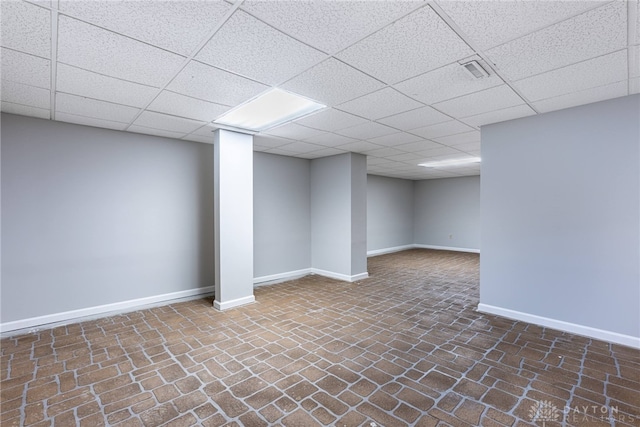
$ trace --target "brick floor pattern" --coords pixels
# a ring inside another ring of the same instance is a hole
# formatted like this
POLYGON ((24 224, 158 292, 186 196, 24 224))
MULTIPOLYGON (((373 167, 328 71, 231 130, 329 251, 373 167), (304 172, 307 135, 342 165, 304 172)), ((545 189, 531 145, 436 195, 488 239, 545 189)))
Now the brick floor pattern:
POLYGON ((1 344, 1 426, 217 426, 222 425, 239 426, 437 426, 510 426, 533 425, 531 409, 537 402, 546 401, 560 408, 584 408, 561 417, 566 425, 640 425, 640 354, 638 350, 476 312, 478 300, 479 255, 418 249, 368 259, 370 278, 352 284, 315 276, 255 289, 257 303, 219 313, 212 308, 212 298, 182 302, 2 339, 1 344), (601 418, 600 408, 616 408, 612 419, 601 418))

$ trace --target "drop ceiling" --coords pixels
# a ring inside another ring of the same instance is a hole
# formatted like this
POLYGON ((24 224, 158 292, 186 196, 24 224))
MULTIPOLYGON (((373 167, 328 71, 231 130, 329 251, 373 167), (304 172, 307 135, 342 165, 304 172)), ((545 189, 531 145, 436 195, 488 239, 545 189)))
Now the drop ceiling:
POLYGON ((104 128, 168 137, 201 143, 213 143, 214 120, 228 110, 276 86, 313 99, 329 107, 323 111, 254 136, 256 151, 310 159, 348 152, 367 154, 368 173, 410 179, 427 179, 480 174, 480 165, 426 170, 418 163, 480 155, 480 126, 640 92, 640 17, 638 1, 305 1, 132 1, 2 0, 1 111, 11 113, 104 128), (475 80, 459 65, 475 58, 490 74, 487 78, 475 80))

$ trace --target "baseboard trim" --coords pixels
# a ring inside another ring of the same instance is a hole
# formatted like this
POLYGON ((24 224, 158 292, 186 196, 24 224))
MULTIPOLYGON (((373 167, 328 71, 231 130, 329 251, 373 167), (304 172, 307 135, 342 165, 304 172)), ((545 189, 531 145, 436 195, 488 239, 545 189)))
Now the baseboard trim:
POLYGON ((50 324, 78 321, 80 319, 94 316, 99 317, 110 313, 128 311, 133 311, 147 306, 159 303, 165 303, 174 300, 214 293, 214 286, 204 287, 136 299, 80 309, 40 316, 14 321, 7 322, 0 324, 0 333, 3 333, 24 329, 44 326, 50 324))
POLYGON ((367 257, 372 257, 380 255, 398 252, 415 248, 415 245, 411 244, 407 245, 398 246, 380 249, 372 250, 367 252, 367 257))
POLYGON ((272 284, 295 279, 311 274, 311 268, 303 269, 292 271, 257 277, 256 276, 253 280, 254 285, 272 284))
POLYGON ((558 330, 588 337, 640 349, 640 337, 635 337, 568 322, 503 308, 481 303, 479 303, 477 309, 479 312, 496 315, 507 318, 526 322, 558 330))
POLYGON ((253 295, 248 296, 220 303, 219 301, 215 300, 214 303, 214 308, 218 310, 222 311, 241 306, 249 304, 255 302, 255 297, 253 295))
POLYGON ((311 273, 343 281, 352 282, 365 279, 369 277, 367 272, 362 273, 354 275, 346 275, 341 273, 333 272, 321 269, 311 268, 311 273))
POLYGON ((472 253, 480 253, 480 249, 466 248, 455 247, 439 246, 432 245, 414 244, 413 247, 415 248, 428 249, 441 250, 461 252, 472 253))

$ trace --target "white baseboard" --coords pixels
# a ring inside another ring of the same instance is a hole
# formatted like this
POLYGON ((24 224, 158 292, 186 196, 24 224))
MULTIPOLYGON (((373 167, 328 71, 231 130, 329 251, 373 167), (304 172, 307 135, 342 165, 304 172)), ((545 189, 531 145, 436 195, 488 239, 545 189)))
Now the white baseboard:
POLYGON ((640 337, 635 337, 568 322, 516 311, 485 304, 479 303, 477 309, 479 312, 491 314, 555 329, 558 330, 601 340, 640 349, 640 337))
POLYGON ((480 253, 480 249, 466 248, 455 247, 439 246, 432 245, 414 244, 413 247, 416 248, 427 249, 442 250, 462 252, 473 253, 480 253))
POLYGON ((415 245, 411 244, 407 245, 386 248, 373 250, 367 252, 367 256, 370 257, 386 254, 391 253, 398 252, 415 248, 415 245))
POLYGON ((304 269, 286 272, 270 275, 255 277, 253 280, 254 285, 274 284, 281 282, 296 279, 312 273, 311 268, 304 269))
POLYGON ((2 333, 41 326, 56 323, 67 323, 73 321, 77 321, 82 318, 95 317, 101 317, 109 313, 129 311, 135 310, 151 305, 159 303, 165 303, 174 300, 214 293, 214 286, 209 286, 148 297, 91 307, 35 317, 14 321, 7 322, 0 324, 0 333, 2 333))
POLYGON ((227 301, 221 303, 216 299, 214 302, 214 308, 218 310, 222 311, 240 306, 248 304, 255 302, 255 298, 253 294, 245 297, 239 298, 233 300, 227 301))
POLYGON ((311 273, 335 279, 349 282, 353 282, 364 279, 368 278, 368 272, 361 273, 356 275, 347 275, 340 273, 324 270, 312 268, 311 273))

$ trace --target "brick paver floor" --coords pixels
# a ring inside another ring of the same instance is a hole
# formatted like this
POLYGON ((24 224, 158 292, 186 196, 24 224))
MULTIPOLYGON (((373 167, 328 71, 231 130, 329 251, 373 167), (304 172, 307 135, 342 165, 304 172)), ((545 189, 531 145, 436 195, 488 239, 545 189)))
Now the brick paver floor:
POLYGON ((315 276, 256 289, 257 303, 223 312, 214 311, 211 298, 182 302, 2 339, 1 344, 1 426, 156 426, 161 425, 330 426, 543 425, 640 425, 640 351, 516 321, 477 313, 479 255, 427 250, 412 250, 368 259, 370 279, 351 284, 315 276))

